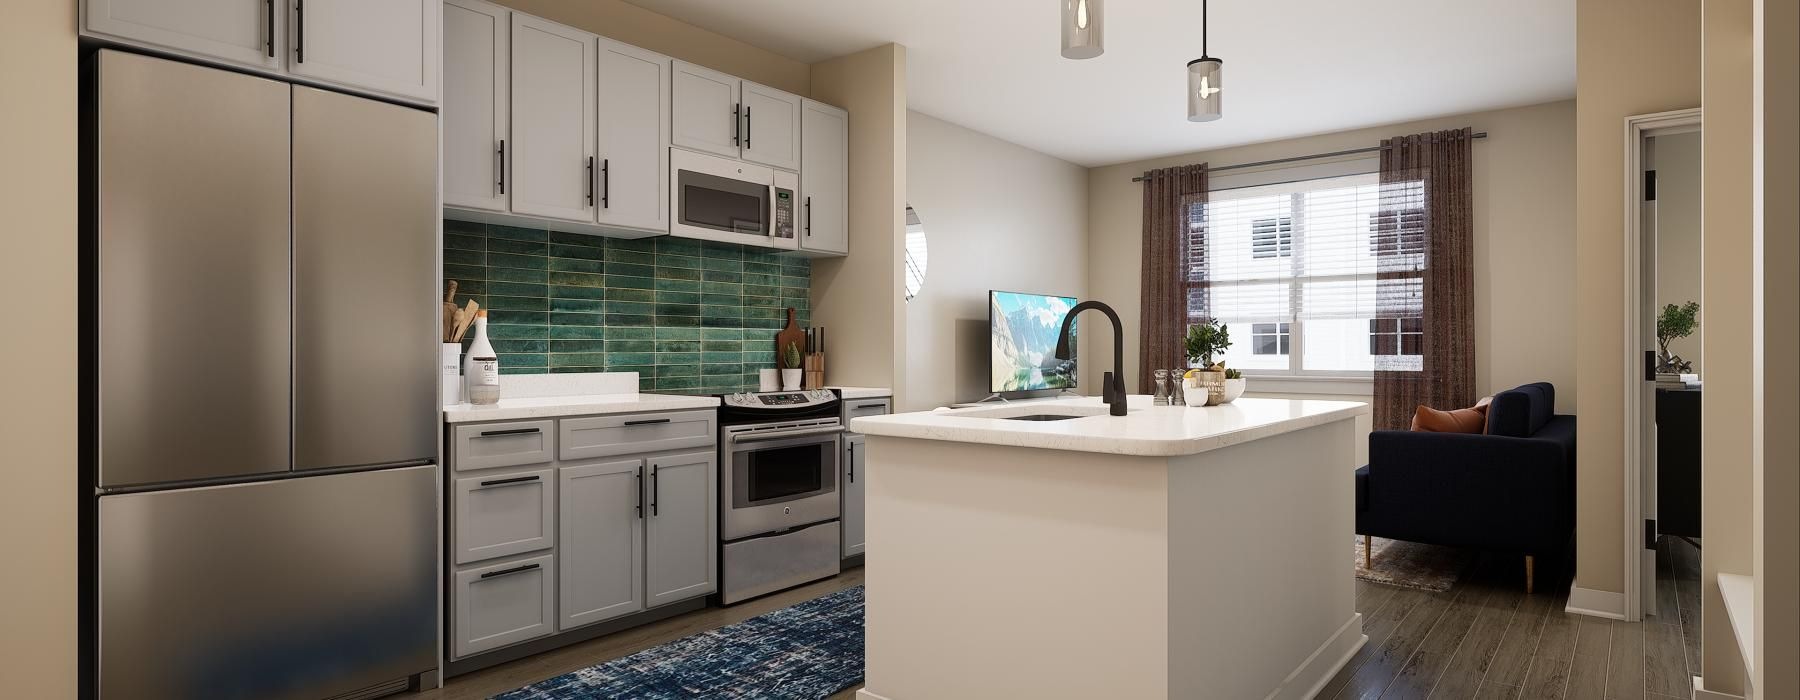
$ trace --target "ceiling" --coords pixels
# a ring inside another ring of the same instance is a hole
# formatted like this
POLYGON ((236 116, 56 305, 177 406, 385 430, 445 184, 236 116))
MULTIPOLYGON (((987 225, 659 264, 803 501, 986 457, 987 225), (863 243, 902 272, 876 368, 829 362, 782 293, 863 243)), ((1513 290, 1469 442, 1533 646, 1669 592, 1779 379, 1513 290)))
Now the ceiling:
POLYGON ((1201 3, 1197 0, 1107 0, 1104 7, 1106 54, 1086 61, 1059 57, 1058 0, 627 0, 631 3, 810 64, 894 41, 908 47, 908 107, 1087 167, 1453 114, 1573 98, 1575 87, 1575 0, 1222 0, 1210 8, 1209 54, 1224 60, 1224 118, 1212 123, 1185 121, 1185 63, 1201 54, 1201 3))

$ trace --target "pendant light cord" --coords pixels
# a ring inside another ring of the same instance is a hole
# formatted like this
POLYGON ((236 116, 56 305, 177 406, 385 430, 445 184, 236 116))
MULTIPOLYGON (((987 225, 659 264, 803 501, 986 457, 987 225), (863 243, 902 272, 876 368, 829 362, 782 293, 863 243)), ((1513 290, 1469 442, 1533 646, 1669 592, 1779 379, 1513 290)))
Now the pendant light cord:
POLYGON ((1208 17, 1208 4, 1207 0, 1203 0, 1203 18, 1202 41, 1203 49, 1202 54, 1202 58, 1208 57, 1207 44, 1207 38, 1210 27, 1210 23, 1208 17))

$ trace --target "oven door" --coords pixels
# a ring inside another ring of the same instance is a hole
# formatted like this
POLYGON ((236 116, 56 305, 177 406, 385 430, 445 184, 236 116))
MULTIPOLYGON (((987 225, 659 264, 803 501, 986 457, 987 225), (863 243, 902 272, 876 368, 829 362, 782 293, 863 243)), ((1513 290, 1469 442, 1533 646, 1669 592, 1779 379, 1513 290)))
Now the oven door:
POLYGON ((788 430, 727 433, 721 508, 724 539, 728 540, 787 529, 837 518, 839 514, 838 473, 838 439, 843 429, 835 423, 831 425, 788 430))
POLYGON ((671 232, 674 236, 766 247, 793 247, 791 211, 793 191, 777 187, 777 173, 770 168, 671 148, 670 171, 671 232), (779 235, 785 230, 787 237, 779 235))

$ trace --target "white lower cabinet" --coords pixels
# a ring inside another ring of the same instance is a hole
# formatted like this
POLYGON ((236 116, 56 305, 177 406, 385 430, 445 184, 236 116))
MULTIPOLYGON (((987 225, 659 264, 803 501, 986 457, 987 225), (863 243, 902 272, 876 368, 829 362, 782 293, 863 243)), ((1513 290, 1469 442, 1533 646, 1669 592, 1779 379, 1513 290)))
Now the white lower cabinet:
POLYGON ((843 453, 840 460, 843 465, 841 516, 842 524, 842 556, 848 557, 864 553, 866 532, 865 490, 866 469, 866 445, 864 436, 857 434, 847 434, 843 440, 843 453))
POLYGON ((558 629, 570 629, 644 609, 644 459, 633 459, 564 467, 559 470, 559 544, 557 550, 560 567, 558 629))
POLYGON ((650 487, 646 530, 645 577, 650 607, 716 591, 716 455, 710 451, 657 456, 648 459, 650 487))
POLYGON ((455 516, 451 539, 456 563, 460 564, 550 548, 555 543, 553 471, 548 470, 455 479, 453 486, 455 516))
POLYGON ((454 656, 461 657, 546 635, 555 630, 555 564, 553 555, 546 555, 463 570, 454 574, 452 594, 455 606, 452 624, 454 656))

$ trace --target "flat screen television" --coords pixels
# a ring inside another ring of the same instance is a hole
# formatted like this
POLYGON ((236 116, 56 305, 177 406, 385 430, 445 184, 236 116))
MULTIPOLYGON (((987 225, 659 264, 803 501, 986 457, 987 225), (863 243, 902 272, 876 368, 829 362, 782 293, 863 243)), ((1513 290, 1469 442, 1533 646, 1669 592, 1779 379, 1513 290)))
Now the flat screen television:
MULTIPOLYGON (((1075 388, 1076 384, 1076 359, 1060 360, 1054 356, 1062 322, 1078 300, 1070 297, 991 290, 990 295, 990 390, 995 393, 1075 388)), ((1076 327, 1071 326, 1071 340, 1075 337, 1076 327)))

